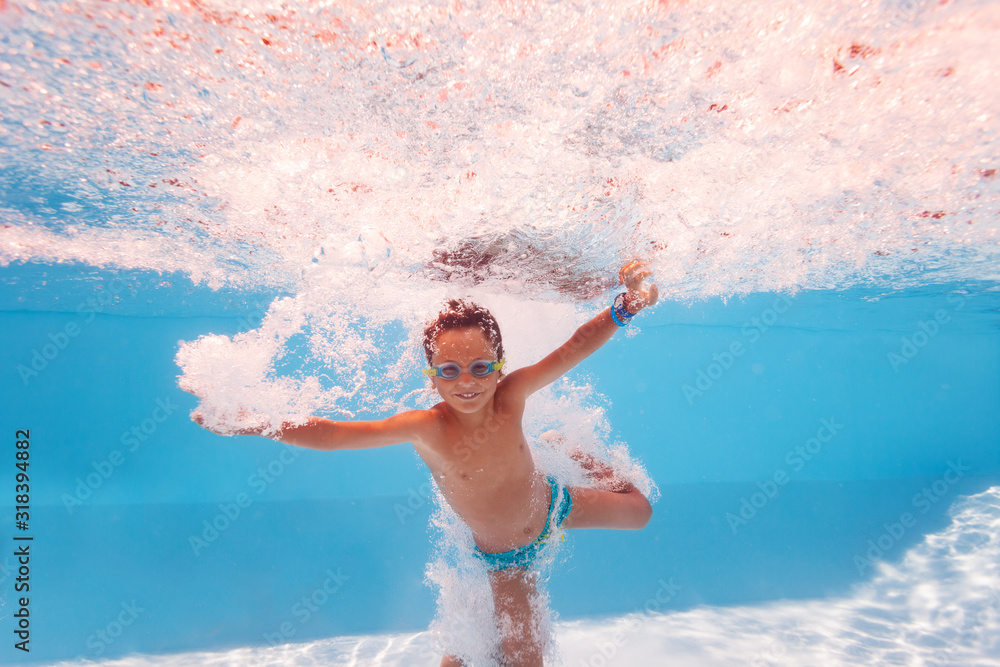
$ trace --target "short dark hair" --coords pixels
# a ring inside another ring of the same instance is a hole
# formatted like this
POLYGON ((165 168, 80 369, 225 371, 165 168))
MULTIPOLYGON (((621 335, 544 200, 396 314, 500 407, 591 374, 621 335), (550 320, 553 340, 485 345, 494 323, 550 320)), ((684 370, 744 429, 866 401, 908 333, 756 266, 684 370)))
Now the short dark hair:
POLYGON ((479 328, 484 334, 492 346, 498 360, 504 358, 504 354, 501 333, 497 322, 493 315, 486 309, 474 303, 463 300, 450 299, 446 302, 445 307, 431 323, 424 329, 423 346, 429 365, 434 352, 433 347, 439 335, 445 331, 472 328, 479 328))

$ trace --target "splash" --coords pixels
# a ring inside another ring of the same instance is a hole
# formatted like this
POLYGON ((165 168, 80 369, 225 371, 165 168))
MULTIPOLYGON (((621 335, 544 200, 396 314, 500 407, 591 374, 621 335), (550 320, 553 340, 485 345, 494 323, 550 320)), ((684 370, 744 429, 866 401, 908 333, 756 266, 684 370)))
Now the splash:
MULTIPOLYGON (((902 0, 871 3, 770 2, 766 10, 741 2, 524 5, 448 2, 422 5, 240 2, 9 2, 1 12, 3 56, 0 65, 3 242, 0 261, 83 262, 99 266, 181 271, 211 286, 300 288, 313 262, 334 255, 361 267, 385 266, 383 281, 428 285, 464 283, 551 300, 591 301, 603 291, 621 260, 636 254, 655 263, 668 296, 681 297, 878 284, 894 286, 995 277, 999 81, 991 56, 999 21, 994 3, 902 0)), ((334 299, 350 295, 330 282, 334 299)))
MULTIPOLYGON (((572 305, 577 323, 605 297, 625 259, 640 257, 654 265, 663 299, 874 285, 896 288, 946 281, 996 280, 1000 81, 990 58, 1000 20, 994 3, 885 2, 868 4, 771 2, 766 11, 744 2, 511 5, 503 3, 236 3, 167 0, 153 3, 10 1, 1 12, 0 94, 5 105, 0 122, 0 264, 78 262, 106 268, 178 272, 213 288, 269 289, 294 296, 274 303, 263 328, 228 342, 216 337, 204 343, 223 357, 246 356, 254 365, 216 381, 280 400, 272 415, 298 418, 314 409, 343 414, 398 406, 420 391, 379 350, 403 339, 407 364, 421 323, 448 295, 572 305), (313 383, 308 368, 292 369, 296 350, 306 350, 311 369, 334 368, 313 383)), ((209 347, 183 349, 179 358, 190 383, 205 387, 209 347)))

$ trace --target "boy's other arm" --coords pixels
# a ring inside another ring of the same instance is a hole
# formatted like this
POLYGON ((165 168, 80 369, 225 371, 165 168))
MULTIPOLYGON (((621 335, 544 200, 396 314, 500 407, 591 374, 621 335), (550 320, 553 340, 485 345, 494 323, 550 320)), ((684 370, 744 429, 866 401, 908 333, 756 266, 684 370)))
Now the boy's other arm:
MULTIPOLYGON (((580 327, 568 341, 537 363, 510 373, 505 381, 509 389, 514 388, 524 395, 530 394, 553 382, 593 353, 607 342, 620 327, 613 321, 610 306, 580 327)), ((628 289, 625 299, 625 308, 634 315, 643 308, 656 302, 658 298, 658 288, 654 283, 647 289, 640 289, 643 281, 652 274, 643 262, 634 261, 623 267, 620 273, 621 279, 628 289)))
POLYGON ((410 410, 382 420, 370 421, 335 421, 318 417, 311 417, 305 424, 295 425, 284 425, 278 434, 273 436, 274 440, 298 446, 327 451, 346 449, 357 449, 374 448, 410 442, 416 444, 421 443, 430 423, 431 416, 428 410, 410 410))
MULTIPOLYGON (((283 424, 277 434, 265 436, 277 441, 308 448, 327 451, 343 449, 354 449, 373 448, 409 442, 416 444, 424 441, 432 425, 432 417, 429 410, 410 410, 383 420, 369 421, 336 421, 319 417, 311 417, 303 424, 283 424)), ((263 435, 264 427, 239 430, 238 435, 263 435)), ((201 415, 195 414, 195 421, 202 425, 201 415)))

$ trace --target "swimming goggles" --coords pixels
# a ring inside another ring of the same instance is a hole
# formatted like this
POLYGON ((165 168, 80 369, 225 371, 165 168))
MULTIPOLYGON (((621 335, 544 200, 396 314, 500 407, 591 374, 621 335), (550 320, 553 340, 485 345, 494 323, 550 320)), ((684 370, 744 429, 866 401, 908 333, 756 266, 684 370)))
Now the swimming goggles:
MULTIPOLYGON (((443 379, 456 379, 461 373, 462 367, 455 363, 447 363, 442 365, 429 368, 423 369, 423 373, 432 377, 439 377, 443 379)), ((489 375, 493 372, 501 369, 505 362, 505 358, 498 361, 493 361, 477 360, 472 363, 468 370, 476 377, 485 377, 489 375)))

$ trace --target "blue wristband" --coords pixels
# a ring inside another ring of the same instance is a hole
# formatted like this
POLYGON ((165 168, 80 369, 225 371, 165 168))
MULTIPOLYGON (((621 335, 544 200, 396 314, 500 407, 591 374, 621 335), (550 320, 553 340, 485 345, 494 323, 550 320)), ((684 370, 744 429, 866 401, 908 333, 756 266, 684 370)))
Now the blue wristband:
POLYGON ((626 293, 623 292, 617 295, 611 307, 611 316, 615 324, 620 327, 627 326, 634 315, 633 313, 629 313, 625 306, 625 299, 626 293))

